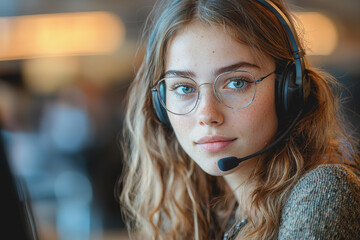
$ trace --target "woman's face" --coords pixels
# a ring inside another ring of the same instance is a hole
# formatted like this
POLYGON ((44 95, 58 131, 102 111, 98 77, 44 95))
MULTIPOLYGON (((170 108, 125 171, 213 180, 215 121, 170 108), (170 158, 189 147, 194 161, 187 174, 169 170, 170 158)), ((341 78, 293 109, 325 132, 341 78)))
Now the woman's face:
MULTIPOLYGON (((200 98, 195 109, 187 115, 176 115, 168 113, 171 124, 179 142, 188 155, 206 172, 212 175, 220 176, 233 172, 249 163, 254 162, 254 158, 242 163, 236 168, 227 172, 222 172, 217 166, 217 161, 222 158, 231 156, 244 157, 262 149, 270 143, 276 134, 278 124, 275 106, 275 73, 256 84, 256 97, 248 107, 238 110, 230 109, 220 102, 215 96, 211 85, 207 84, 200 87, 200 98)), ((219 27, 209 27, 197 22, 193 22, 183 29, 172 39, 166 53, 165 72, 179 72, 189 74, 199 85, 205 83, 213 83, 218 74, 230 70, 242 70, 250 72, 257 79, 275 71, 275 62, 269 57, 264 57, 259 61, 248 46, 241 44, 219 27)))

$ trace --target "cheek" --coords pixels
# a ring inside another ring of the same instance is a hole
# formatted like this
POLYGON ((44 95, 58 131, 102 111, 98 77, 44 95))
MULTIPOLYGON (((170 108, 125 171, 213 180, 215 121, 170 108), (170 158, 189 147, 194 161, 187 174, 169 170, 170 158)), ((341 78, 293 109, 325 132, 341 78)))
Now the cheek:
POLYGON ((258 110, 254 117, 253 121, 258 123, 256 124, 257 128, 264 133, 264 137, 268 139, 274 137, 277 131, 278 125, 278 120, 276 112, 275 97, 274 89, 272 88, 267 89, 272 91, 267 91, 267 94, 263 94, 261 99, 259 99, 259 104, 255 104, 258 109, 258 110))
POLYGON ((270 85, 271 86, 264 86, 259 93, 256 97, 254 101, 249 107, 244 109, 247 112, 242 115, 242 120, 238 123, 243 123, 245 127, 244 128, 248 137, 249 142, 267 144, 276 134, 278 126, 278 120, 276 112, 275 100, 274 87, 270 85))
POLYGON ((185 136, 188 136, 189 134, 190 129, 192 125, 192 124, 186 116, 178 116, 170 114, 169 115, 169 119, 176 136, 180 144, 183 145, 185 142, 185 136))
POLYGON ((272 137, 276 134, 278 125, 278 121, 276 111, 275 105, 276 104, 271 101, 267 102, 261 106, 260 105, 257 112, 256 112, 251 120, 254 124, 254 130, 262 132, 264 134, 264 138, 266 136, 272 137))

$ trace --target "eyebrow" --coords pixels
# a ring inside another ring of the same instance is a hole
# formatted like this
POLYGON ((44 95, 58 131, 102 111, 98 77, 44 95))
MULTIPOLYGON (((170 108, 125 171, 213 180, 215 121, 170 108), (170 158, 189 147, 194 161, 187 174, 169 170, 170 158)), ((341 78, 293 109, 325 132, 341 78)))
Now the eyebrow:
MULTIPOLYGON (((214 71, 214 75, 217 76, 221 74, 221 73, 238 70, 238 69, 243 68, 254 68, 259 69, 261 68, 257 65, 252 63, 242 61, 231 65, 222 67, 217 69, 214 71)), ((195 78, 196 74, 192 71, 185 70, 169 70, 165 72, 164 77, 173 76, 179 76, 184 77, 195 78)))
POLYGON ((173 76, 177 76, 193 78, 195 77, 195 73, 191 71, 174 70, 167 70, 169 71, 165 72, 164 77, 173 76))
POLYGON ((259 69, 261 68, 257 65, 252 63, 246 62, 239 62, 228 66, 222 67, 218 69, 214 72, 216 76, 220 75, 222 73, 226 72, 233 71, 237 70, 241 68, 254 68, 259 69))

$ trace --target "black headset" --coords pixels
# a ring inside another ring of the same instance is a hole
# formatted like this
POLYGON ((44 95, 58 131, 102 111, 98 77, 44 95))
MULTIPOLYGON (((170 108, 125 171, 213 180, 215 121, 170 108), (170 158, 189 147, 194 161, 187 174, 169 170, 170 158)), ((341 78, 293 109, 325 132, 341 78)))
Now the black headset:
MULTIPOLYGON (((272 2, 267 0, 256 0, 267 8, 274 14, 284 27, 286 31, 291 44, 294 61, 291 61, 283 67, 280 74, 277 74, 276 81, 276 91, 275 93, 277 113, 280 119, 285 116, 292 115, 297 114, 296 121, 298 119, 300 114, 297 113, 302 110, 306 102, 307 96, 306 92, 309 88, 309 82, 305 73, 305 67, 303 59, 304 53, 299 47, 299 43, 292 25, 284 13, 272 2)), ((166 102, 165 89, 161 85, 158 93, 155 91, 152 92, 152 97, 154 110, 159 120, 165 125, 170 126, 170 122, 168 116, 167 111, 160 102, 159 97, 161 98, 163 102, 166 102)), ((155 36, 154 30, 151 35, 150 35, 147 54, 149 54, 150 45, 153 43, 155 36)))

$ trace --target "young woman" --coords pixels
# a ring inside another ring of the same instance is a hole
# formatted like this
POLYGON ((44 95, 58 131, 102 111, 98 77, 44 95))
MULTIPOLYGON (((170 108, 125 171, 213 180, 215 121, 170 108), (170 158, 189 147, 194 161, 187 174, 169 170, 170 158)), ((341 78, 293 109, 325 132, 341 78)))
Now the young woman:
POLYGON ((359 162, 356 148, 342 126, 339 118, 337 100, 331 90, 338 86, 332 78, 311 68, 307 62, 289 14, 280 0, 177 0, 155 7, 158 12, 149 29, 145 58, 130 89, 126 121, 124 147, 126 155, 122 181, 121 204, 132 238, 142 239, 360 239, 360 197, 359 162))

